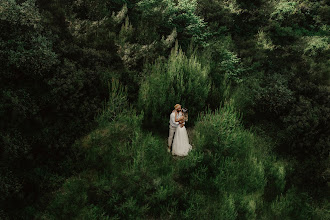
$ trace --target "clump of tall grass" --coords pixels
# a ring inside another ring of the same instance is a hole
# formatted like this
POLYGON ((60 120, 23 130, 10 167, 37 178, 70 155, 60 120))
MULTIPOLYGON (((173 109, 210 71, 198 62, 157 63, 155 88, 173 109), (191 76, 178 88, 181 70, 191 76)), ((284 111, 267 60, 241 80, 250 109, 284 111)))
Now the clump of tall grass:
POLYGON ((108 82, 108 89, 109 97, 108 101, 105 101, 103 105, 102 111, 99 112, 95 118, 95 119, 99 126, 103 126, 109 122, 110 121, 114 121, 118 114, 122 112, 128 110, 129 106, 127 98, 127 88, 121 85, 118 79, 112 78, 112 80, 108 82))

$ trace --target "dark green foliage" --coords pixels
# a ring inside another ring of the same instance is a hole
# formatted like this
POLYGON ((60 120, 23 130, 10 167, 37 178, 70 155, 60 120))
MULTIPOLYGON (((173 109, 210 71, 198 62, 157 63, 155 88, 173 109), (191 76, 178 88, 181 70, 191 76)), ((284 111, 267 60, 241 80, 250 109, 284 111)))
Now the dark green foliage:
POLYGON ((295 99, 294 94, 288 87, 288 81, 285 76, 279 74, 275 74, 267 77, 262 81, 268 83, 263 85, 262 86, 263 82, 257 89, 258 90, 253 92, 255 92, 255 105, 259 108, 255 111, 265 114, 269 115, 273 117, 280 116, 284 114, 289 110, 288 108, 292 105, 295 99))
POLYGON ((329 5, 328 1, 240 0, 61 0, 1 0, 0 8, 0 219, 329 219, 329 102, 330 98, 329 89, 329 5), (165 152, 169 114, 177 102, 189 109, 188 133, 193 150, 186 158, 174 158, 165 152))
POLYGON ((199 55, 202 63, 206 65, 210 66, 210 71, 211 87, 207 101, 207 105, 214 110, 220 107, 221 103, 229 101, 230 98, 235 89, 236 86, 242 83, 244 78, 245 70, 236 54, 232 51, 233 49, 233 44, 232 39, 228 36, 223 36, 217 41, 215 41, 209 44, 209 46, 199 55))
MULTIPOLYGON (((329 47, 328 28, 326 24, 321 22, 319 12, 326 9, 324 2, 306 1, 279 1, 274 4, 262 3, 260 9, 255 9, 255 15, 246 20, 243 28, 243 22, 237 22, 238 36, 234 32, 232 36, 244 66, 247 66, 244 81, 234 93, 233 99, 234 103, 243 114, 246 126, 258 126, 277 142, 276 151, 283 156, 296 159, 295 172, 290 180, 300 187, 318 197, 322 197, 326 186, 326 180, 325 175, 327 168, 326 156, 329 152, 329 141, 327 137, 329 108, 328 102, 329 96, 328 88, 329 84, 329 47), (255 19, 261 14, 266 18, 256 23, 255 19), (241 30, 250 29, 253 33, 241 30)), ((241 17, 244 13, 237 15, 241 17)))
POLYGON ((190 156, 187 160, 183 161, 185 168, 183 171, 186 175, 190 173, 190 183, 194 189, 197 187, 211 195, 215 195, 219 198, 223 198, 221 214, 227 213, 228 217, 235 219, 235 215, 244 216, 248 219, 256 217, 256 208, 260 205, 262 195, 266 184, 265 171, 265 162, 271 162, 268 153, 269 149, 266 143, 258 142, 256 137, 251 133, 243 129, 241 125, 238 117, 231 107, 228 106, 214 113, 208 113, 201 116, 199 121, 195 127, 193 139, 196 152, 190 156), (189 158, 198 156, 199 160, 194 163, 189 158))
POLYGON ((33 2, 29 1, 19 5, 14 1, 2 1, 0 6, 2 11, 0 24, 1 28, 0 39, 0 57, 1 61, 0 84, 1 89, 0 96, 1 101, 0 108, 1 125, 0 132, 1 157, 0 162, 2 168, 4 187, 1 187, 2 195, 0 202, 2 207, 8 199, 11 206, 11 201, 17 197, 25 187, 22 180, 25 169, 30 169, 25 161, 33 159, 33 152, 40 143, 38 140, 40 136, 36 137, 40 131, 40 126, 43 122, 40 113, 47 103, 48 98, 47 94, 39 95, 48 90, 45 79, 54 65, 58 63, 57 55, 53 50, 52 43, 53 39, 50 34, 45 31, 40 21, 41 17, 33 2))
POLYGON ((146 121, 154 123, 156 127, 167 128, 169 115, 174 108, 175 104, 179 103, 183 106, 189 109, 189 113, 192 118, 192 124, 200 111, 203 111, 205 105, 205 101, 208 95, 209 89, 209 70, 207 66, 202 66, 194 55, 187 57, 177 45, 172 51, 168 61, 159 60, 147 70, 149 74, 142 83, 139 96, 139 106, 144 111, 146 121))
POLYGON ((299 86, 300 93, 305 93, 306 95, 301 95, 294 104, 289 114, 283 117, 283 123, 285 127, 285 131, 288 135, 285 139, 286 143, 282 143, 281 147, 281 151, 293 156, 297 159, 299 168, 294 176, 297 178, 303 180, 298 182, 300 187, 308 189, 309 192, 313 192, 314 195, 322 194, 326 187, 325 173, 328 168, 328 161, 330 141, 329 138, 329 124, 330 106, 327 100, 329 100, 330 96, 328 91, 321 87, 317 87, 311 83, 300 85, 299 81, 295 84, 299 86), (317 94, 312 98, 311 94, 317 94))
MULTIPOLYGON (((92 48, 81 48, 70 41, 65 42, 67 35, 54 35, 52 31, 57 32, 56 28, 58 24, 52 24, 51 29, 44 23, 51 23, 54 18, 45 11, 39 11, 35 1, 24 1, 20 3, 13 1, 1 1, 1 10, 0 57, 1 61, 0 80, 1 91, 0 116, 2 122, 0 128, 0 143, 2 147, 0 153, 1 172, 4 183, 3 191, 0 203, 4 208, 12 211, 11 207, 16 203, 18 207, 23 207, 27 204, 35 202, 42 194, 59 186, 52 182, 57 178, 60 183, 62 178, 57 172, 64 176, 70 171, 65 171, 70 160, 62 164, 62 160, 67 160, 70 150, 68 148, 77 137, 88 130, 93 124, 93 118, 101 107, 102 100, 106 98, 106 83, 101 81, 103 69, 113 56, 96 50, 92 48)), ((52 16, 56 14, 65 9, 65 5, 51 5, 52 9, 57 7, 52 16)), ((15 213, 17 217, 23 213, 15 213)))
MULTIPOLYGON (((269 218, 273 216, 281 216, 297 218, 305 217, 310 218, 310 207, 304 202, 306 198, 300 196, 293 190, 285 191, 285 163, 275 159, 267 142, 251 132, 244 129, 239 120, 239 116, 229 105, 213 113, 209 112, 201 116, 196 125, 192 138, 194 149, 186 158, 176 160, 166 153, 166 143, 162 138, 152 135, 141 130, 142 116, 131 110, 124 108, 110 121, 104 118, 101 126, 74 144, 74 150, 79 158, 79 174, 68 178, 60 189, 54 195, 45 212, 37 215, 49 219, 74 219, 78 218, 107 219, 119 218, 138 219, 150 218, 203 219, 250 219, 269 218), (272 194, 263 194, 272 190, 272 194)), ((120 94, 119 90, 113 89, 112 94, 120 94)), ((104 111, 112 111, 111 107, 104 111)))
POLYGON ((197 44, 203 46, 207 45, 206 39, 211 35, 207 29, 206 24, 203 19, 196 14, 197 9, 198 5, 196 0, 186 0, 176 1, 162 0, 158 1, 152 0, 142 0, 137 4, 138 8, 142 13, 142 21, 147 23, 147 27, 157 28, 152 30, 163 36, 168 33, 175 28, 178 34, 178 39, 185 51, 187 49, 191 39, 197 44))
POLYGON ((78 218, 78 214, 91 207, 104 207, 97 213, 117 218, 143 218, 151 209, 155 216, 161 211, 159 205, 162 201, 166 204, 171 204, 167 200, 168 196, 174 193, 174 188, 169 185, 171 180, 166 177, 173 172, 168 165, 170 158, 166 153, 161 140, 155 138, 150 135, 144 135, 141 131, 140 127, 142 116, 136 116, 134 112, 128 112, 124 108, 123 113, 119 113, 114 120, 102 122, 103 126, 89 135, 80 142, 75 143, 75 149, 82 159, 79 163, 81 167, 82 172, 79 179, 69 179, 62 188, 64 195, 60 193, 56 196, 48 208, 49 217, 53 216, 58 219, 78 218), (70 206, 66 205, 70 202, 70 206))

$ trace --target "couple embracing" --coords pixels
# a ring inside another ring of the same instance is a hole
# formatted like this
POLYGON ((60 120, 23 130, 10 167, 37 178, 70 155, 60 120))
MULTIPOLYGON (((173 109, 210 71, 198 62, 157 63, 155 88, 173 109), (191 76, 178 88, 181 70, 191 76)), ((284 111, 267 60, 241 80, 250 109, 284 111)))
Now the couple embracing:
POLYGON ((185 127, 185 123, 188 119, 188 113, 187 109, 184 108, 182 109, 180 104, 175 104, 174 109, 170 115, 169 127, 168 148, 168 152, 170 152, 171 151, 171 147, 172 145, 172 155, 183 156, 189 155, 188 154, 188 153, 192 148, 192 147, 189 143, 189 141, 187 131, 185 127))

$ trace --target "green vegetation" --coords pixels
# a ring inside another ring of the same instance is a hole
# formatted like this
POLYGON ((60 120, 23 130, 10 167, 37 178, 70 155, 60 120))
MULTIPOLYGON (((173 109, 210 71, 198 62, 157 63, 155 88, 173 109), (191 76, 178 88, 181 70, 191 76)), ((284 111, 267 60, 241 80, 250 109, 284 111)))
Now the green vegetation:
POLYGON ((148 74, 145 79, 141 84, 139 98, 139 106, 144 111, 146 119, 153 124, 157 127, 163 127, 168 129, 169 112, 173 111, 173 103, 180 99, 180 104, 188 108, 191 114, 196 115, 203 110, 210 89, 209 80, 209 68, 201 65, 193 55, 189 58, 183 54, 182 50, 178 50, 177 43, 165 64, 160 60, 158 61, 147 70, 148 74))
POLYGON ((0 7, 0 184, 0 219, 330 219, 329 191, 330 109, 329 5, 328 1, 238 0, 115 0, 0 0, 0 7), (193 149, 186 158, 173 157, 166 151, 169 115, 176 102, 189 109, 188 135, 193 149))

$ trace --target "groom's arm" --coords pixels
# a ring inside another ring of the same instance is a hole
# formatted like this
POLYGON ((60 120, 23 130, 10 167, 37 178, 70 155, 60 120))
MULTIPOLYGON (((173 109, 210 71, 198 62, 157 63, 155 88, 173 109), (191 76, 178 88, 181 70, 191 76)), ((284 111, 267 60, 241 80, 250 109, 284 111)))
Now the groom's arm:
POLYGON ((179 122, 183 120, 184 118, 182 115, 180 118, 176 119, 175 118, 175 122, 179 122))
POLYGON ((175 124, 179 125, 179 121, 178 123, 175 118, 175 114, 171 114, 170 117, 171 122, 175 124))

